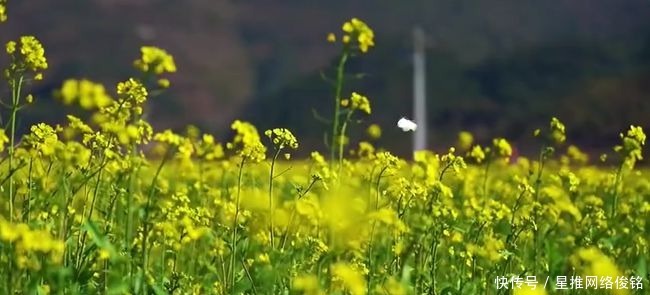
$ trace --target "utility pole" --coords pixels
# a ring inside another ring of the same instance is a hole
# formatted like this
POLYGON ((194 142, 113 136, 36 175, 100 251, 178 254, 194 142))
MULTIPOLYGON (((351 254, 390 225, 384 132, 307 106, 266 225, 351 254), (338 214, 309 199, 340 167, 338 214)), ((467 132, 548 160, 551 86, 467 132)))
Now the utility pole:
POLYGON ((425 54, 426 43, 424 31, 419 27, 415 27, 413 31, 414 48, 413 61, 413 110, 414 120, 418 126, 413 135, 413 152, 427 149, 427 125, 426 102, 426 85, 425 54))

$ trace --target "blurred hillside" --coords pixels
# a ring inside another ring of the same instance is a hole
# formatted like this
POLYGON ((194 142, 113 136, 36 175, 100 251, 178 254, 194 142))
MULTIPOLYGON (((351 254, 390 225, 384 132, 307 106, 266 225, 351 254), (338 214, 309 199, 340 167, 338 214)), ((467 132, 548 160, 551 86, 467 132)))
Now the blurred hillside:
POLYGON ((568 123, 570 139, 596 150, 611 145, 620 130, 632 123, 650 127, 650 2, 646 0, 560 0, 548 1, 514 0, 490 1, 464 0, 284 1, 254 0, 85 0, 29 1, 9 0, 9 21, 0 27, 0 40, 4 42, 21 34, 34 34, 43 41, 50 64, 44 83, 36 85, 39 103, 31 108, 23 126, 31 122, 62 120, 65 110, 50 98, 51 92, 67 77, 84 77, 104 82, 110 87, 133 73, 131 62, 139 55, 139 45, 152 44, 165 48, 175 56, 180 71, 171 77, 173 89, 152 103, 151 119, 158 128, 179 128, 191 122, 206 130, 224 135, 233 118, 253 120, 261 128, 284 126, 294 129, 305 144, 322 148, 321 131, 328 128, 314 119, 312 108, 329 118, 331 107, 331 90, 320 74, 329 75, 338 51, 323 39, 329 31, 338 31, 341 23, 353 16, 364 18, 375 30, 377 47, 366 56, 351 61, 353 72, 367 74, 364 79, 351 81, 346 88, 368 94, 373 103, 373 115, 362 123, 379 122, 386 132, 381 145, 406 151, 411 138, 392 127, 399 117, 411 115, 411 29, 416 25, 422 26, 429 36, 428 66, 428 88, 432 145, 440 149, 451 143, 459 129, 472 130, 482 141, 496 135, 524 141, 534 129, 555 114, 568 123))

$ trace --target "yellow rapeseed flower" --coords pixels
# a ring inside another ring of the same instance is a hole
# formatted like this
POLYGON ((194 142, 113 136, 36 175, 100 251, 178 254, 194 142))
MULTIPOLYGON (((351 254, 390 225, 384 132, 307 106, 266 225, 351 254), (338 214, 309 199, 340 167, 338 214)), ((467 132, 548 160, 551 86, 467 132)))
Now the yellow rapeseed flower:
POLYGON ((88 110, 103 108, 112 104, 113 100, 107 93, 103 85, 99 83, 97 83, 84 79, 79 80, 73 79, 69 79, 64 81, 61 89, 55 92, 55 97, 62 100, 63 103, 68 105, 74 103, 78 104, 81 108, 88 110))
POLYGON ((176 67, 173 56, 168 53, 164 50, 160 48, 152 46, 142 46, 141 49, 141 58, 134 61, 134 66, 139 70, 143 72, 151 72, 158 75, 165 73, 171 73, 176 72, 176 67))
POLYGON ((366 133, 371 139, 378 139, 380 138, 382 134, 382 130, 380 126, 377 124, 372 124, 367 128, 366 133))
POLYGON ((523 284, 520 286, 518 286, 513 289, 513 295, 546 295, 547 293, 543 286, 539 285, 535 285, 523 284))
POLYGON ((176 149, 179 156, 183 158, 188 158, 194 153, 194 148, 190 140, 186 138, 175 133, 168 129, 161 133, 154 135, 154 140, 164 144, 167 144, 168 146, 176 149))
POLYGON ((458 135, 458 145, 461 150, 465 151, 470 149, 474 141, 474 137, 473 137, 472 133, 471 133, 467 131, 461 131, 458 135))
POLYGON ((512 153, 512 148, 510 144, 506 139, 502 138, 495 138, 493 141, 493 147, 497 155, 504 158, 508 159, 511 157, 512 153))
POLYGON ((621 133, 620 135, 622 142, 621 144, 614 147, 614 150, 620 154, 624 159, 627 165, 633 167, 635 162, 643 159, 642 153, 643 147, 646 141, 646 136, 642 128, 643 127, 631 125, 629 130, 625 134, 621 133))
POLYGON ((237 120, 232 123, 231 128, 236 131, 236 133, 232 141, 226 144, 229 150, 234 150, 237 155, 248 161, 257 162, 263 161, 266 157, 266 147, 261 142, 259 134, 255 126, 250 123, 238 120, 237 120))
POLYGON ((16 50, 16 42, 14 41, 10 41, 6 43, 6 50, 7 54, 13 54, 16 50))
POLYGON ((550 123, 551 139, 555 144, 559 144, 563 143, 566 139, 566 133, 565 126, 560 120, 555 117, 553 117, 550 123))
POLYGON ((320 285, 317 277, 313 275, 301 275, 294 278, 292 282, 292 290, 300 292, 304 295, 319 295, 324 294, 320 289, 320 285))
POLYGON ((482 163, 484 159, 485 161, 486 155, 483 149, 479 145, 475 145, 468 154, 468 156, 476 161, 476 163, 482 163))
POLYGON ((10 55, 11 61, 9 66, 5 71, 6 78, 15 78, 23 75, 27 71, 33 72, 36 80, 41 80, 37 78, 42 77, 40 72, 48 68, 48 64, 45 55, 45 51, 40 41, 33 36, 21 36, 18 41, 9 41, 6 45, 6 52, 10 55))
POLYGON ((7 0, 0 0, 0 22, 3 22, 7 20, 7 10, 6 8, 7 0))
POLYGON ((51 126, 44 123, 38 123, 40 124, 33 125, 30 129, 31 133, 25 136, 25 142, 44 156, 49 156, 53 154, 58 144, 60 143, 58 139, 57 131, 60 131, 58 126, 55 128, 51 126))
POLYGON ((283 148, 288 147, 292 149, 298 149, 298 142, 294 135, 291 132, 291 131, 285 128, 276 128, 270 129, 265 131, 264 133, 273 143, 279 150, 283 148))
POLYGON ((0 129, 0 152, 4 151, 5 147, 6 144, 9 143, 9 139, 6 134, 4 129, 0 129))
POLYGON ((366 288, 366 282, 361 272, 354 268, 350 265, 342 262, 338 262, 331 266, 331 271, 334 281, 339 284, 351 294, 354 295, 365 295, 367 291, 366 288))
POLYGON ((350 109, 355 110, 359 110, 364 113, 369 114, 371 113, 371 109, 369 101, 367 97, 358 93, 354 92, 353 92, 350 98, 350 109))
POLYGON ((336 35, 333 33, 328 33, 327 37, 327 41, 331 43, 337 42, 336 41, 336 35))
POLYGON ((357 45, 359 49, 362 53, 366 53, 370 47, 374 46, 374 33, 372 29, 364 22, 357 18, 353 18, 349 21, 345 22, 342 26, 342 31, 344 32, 343 39, 343 43, 348 44, 353 38, 357 41, 357 45))
MULTIPOLYGON (((590 247, 588 248, 580 248, 571 258, 572 264, 579 269, 579 273, 585 276, 609 277, 614 280, 617 278, 624 276, 624 274, 617 266, 615 262, 595 247, 590 247)), ((609 291, 614 295, 626 295, 630 294, 629 289, 620 289, 616 288, 609 291)))
POLYGON ((99 252, 99 259, 102 260, 106 260, 110 258, 110 252, 108 250, 104 249, 100 249, 99 252))
POLYGON ((147 90, 141 82, 135 79, 131 78, 126 81, 118 83, 117 88, 117 92, 119 97, 124 100, 133 104, 134 106, 139 105, 145 102, 147 98, 148 94, 147 90))

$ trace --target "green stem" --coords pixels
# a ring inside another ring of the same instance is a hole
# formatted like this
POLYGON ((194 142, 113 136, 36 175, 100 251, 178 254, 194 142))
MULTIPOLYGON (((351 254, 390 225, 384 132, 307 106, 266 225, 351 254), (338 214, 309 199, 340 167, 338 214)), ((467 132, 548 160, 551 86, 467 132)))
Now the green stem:
MULTIPOLYGON (((150 222, 148 221, 152 199, 155 189, 155 184, 161 172, 163 167, 172 153, 168 151, 161 161, 152 180, 149 190, 147 201, 144 212, 143 225, 143 234, 142 241, 141 245, 143 258, 142 259, 142 270, 145 277, 148 263, 147 244, 147 240, 149 232, 149 226, 150 222)), ((146 285, 145 283, 144 288, 145 288, 144 293, 147 294, 146 285)))
POLYGON ((129 249, 130 247, 132 236, 132 230, 133 218, 131 210, 131 204, 133 204, 134 184, 134 175, 137 173, 135 172, 129 175, 129 186, 127 198, 126 219, 125 228, 125 232, 124 249, 129 249))
POLYGON ((340 176, 342 166, 343 156, 343 150, 344 142, 343 142, 345 134, 347 129, 348 123, 349 122, 353 112, 351 110, 347 115, 345 121, 344 121, 341 129, 339 142, 338 149, 338 173, 340 176))
MULTIPOLYGON (((98 174, 97 181, 95 185, 90 207, 86 220, 89 221, 91 220, 99 189, 102 177, 103 165, 103 160, 101 168, 102 167, 98 174)), ((76 257, 77 262, 78 266, 76 267, 80 268, 82 264, 81 256, 84 251, 86 239, 87 239, 87 231, 84 231, 78 247, 78 251, 76 257)))
MULTIPOLYGON (((546 147, 544 145, 540 151, 539 158, 539 168, 536 180, 535 181, 535 204, 539 203, 539 191, 541 184, 543 172, 545 164, 545 151, 546 147)), ((535 260, 534 271, 535 275, 537 275, 538 263, 537 264, 538 258, 538 251, 539 233, 538 218, 538 214, 535 210, 534 217, 534 241, 533 239, 534 245, 534 262, 535 260)))
MULTIPOLYGON (((12 99, 11 112, 10 123, 11 127, 9 153, 9 173, 12 172, 14 163, 15 141, 16 125, 17 115, 19 108, 18 104, 19 104, 23 79, 22 75, 18 80, 18 83, 14 80, 12 84, 12 99)), ((10 203, 9 201, 10 211, 10 222, 13 222, 14 216, 14 192, 13 188, 14 184, 13 178, 14 178, 13 172, 10 177, 9 191, 10 203)))
MULTIPOLYGON (((369 239, 368 252, 368 258, 367 256, 368 263, 368 267, 370 271, 367 282, 367 290, 371 290, 372 278, 371 274, 373 273, 372 264, 372 252, 373 248, 372 246, 374 238, 374 234, 376 226, 376 220, 373 220, 371 231, 369 239)), ((380 182, 384 172, 389 168, 387 166, 382 168, 382 169, 378 175, 376 183, 376 194, 375 207, 375 211, 378 211, 379 206, 380 190, 380 182)))
POLYGON ((610 214, 610 218, 616 217, 617 211, 619 185, 622 180, 622 177, 623 167, 625 164, 625 162, 622 162, 618 168, 615 177, 615 181, 612 194, 613 194, 613 201, 612 208, 610 214))
POLYGON ((489 171, 491 164, 491 159, 486 162, 486 164, 484 173, 483 186, 483 193, 486 197, 488 193, 487 190, 487 183, 488 179, 489 171))
MULTIPOLYGON (((295 213, 296 211, 294 208, 291 213, 287 227, 285 228, 280 248, 281 250, 279 251, 283 251, 285 247, 290 231, 292 225, 295 217, 295 213)), ((310 183, 306 190, 304 190, 301 194, 300 192, 298 196, 298 200, 299 200, 309 192, 318 179, 314 178, 310 183)))
POLYGON ((247 277, 249 280, 251 284, 252 290, 254 295, 256 295, 258 294, 257 290, 255 286, 255 283, 248 269, 245 264, 245 262, 242 258, 240 261, 247 277))
MULTIPOLYGON (((129 174, 128 192, 127 196, 126 213, 125 234, 125 238, 123 248, 130 253, 132 245, 133 225, 133 208, 135 189, 135 178, 139 173, 139 167, 136 167, 133 172, 129 174)), ((133 158, 136 153, 137 149, 135 143, 131 147, 131 153, 129 157, 132 165, 135 162, 133 158)), ((128 263, 127 268, 130 279, 135 277, 132 275, 133 267, 133 263, 128 263)))
MULTIPOLYGON (((13 222, 14 214, 14 198, 13 181, 14 173, 12 172, 13 168, 15 137, 16 120, 18 109, 18 105, 20 97, 20 92, 22 87, 23 77, 21 76, 16 84, 15 79, 12 84, 12 95, 11 118, 10 117, 11 124, 11 128, 9 152, 9 169, 10 177, 9 192, 10 222, 13 222)), ((7 271, 8 274, 7 279, 8 291, 11 295, 13 292, 13 260, 10 259, 7 271)))
POLYGON ((164 279, 166 264, 165 257, 166 251, 166 247, 165 243, 162 243, 161 245, 162 249, 161 254, 160 275, 160 281, 162 282, 164 279))
POLYGON ((28 222, 31 209, 32 188, 33 168, 33 157, 30 157, 29 167, 28 178, 28 194, 26 199, 25 202, 23 213, 23 222, 26 223, 28 222))
POLYGON ((445 174, 448 169, 452 167, 456 160, 455 159, 450 162, 449 162, 444 166, 439 175, 438 181, 442 181, 445 174))
POLYGON ((429 251, 429 255, 431 256, 432 262, 431 260, 430 276, 432 281, 431 283, 431 287, 430 292, 435 295, 437 294, 436 287, 437 265, 437 256, 439 245, 438 241, 439 239, 437 235, 436 235, 432 241, 429 251))
POLYGON ((273 181, 274 169, 276 161, 282 149, 282 146, 279 146, 276 151, 271 163, 270 173, 269 178, 269 197, 270 223, 269 230, 271 246, 272 250, 274 247, 274 213, 273 190, 273 181))
POLYGON ((334 117, 332 129, 332 135, 330 147, 330 160, 333 162, 335 158, 335 149, 336 141, 338 137, 339 123, 339 116, 341 99, 341 95, 343 84, 344 72, 345 64, 348 58, 348 52, 344 51, 339 62, 337 69, 337 75, 335 92, 335 96, 334 117))
POLYGON ((236 199, 236 207, 233 225, 232 237, 231 244, 231 252, 229 272, 230 279, 231 283, 231 288, 230 286, 231 294, 234 290, 235 284, 235 273, 234 269, 235 265, 236 250, 237 244, 237 237, 238 217, 240 209, 240 199, 241 189, 242 175, 243 169, 245 162, 245 158, 241 159, 238 175, 238 179, 236 199))

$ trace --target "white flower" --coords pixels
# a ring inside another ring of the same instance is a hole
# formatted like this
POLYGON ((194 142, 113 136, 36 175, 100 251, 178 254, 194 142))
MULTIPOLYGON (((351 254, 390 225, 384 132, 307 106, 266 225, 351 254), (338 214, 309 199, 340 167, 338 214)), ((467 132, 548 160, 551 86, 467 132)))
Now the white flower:
POLYGON ((412 121, 402 117, 397 123, 397 127, 401 128, 404 132, 411 131, 415 131, 417 127, 417 124, 412 121))

